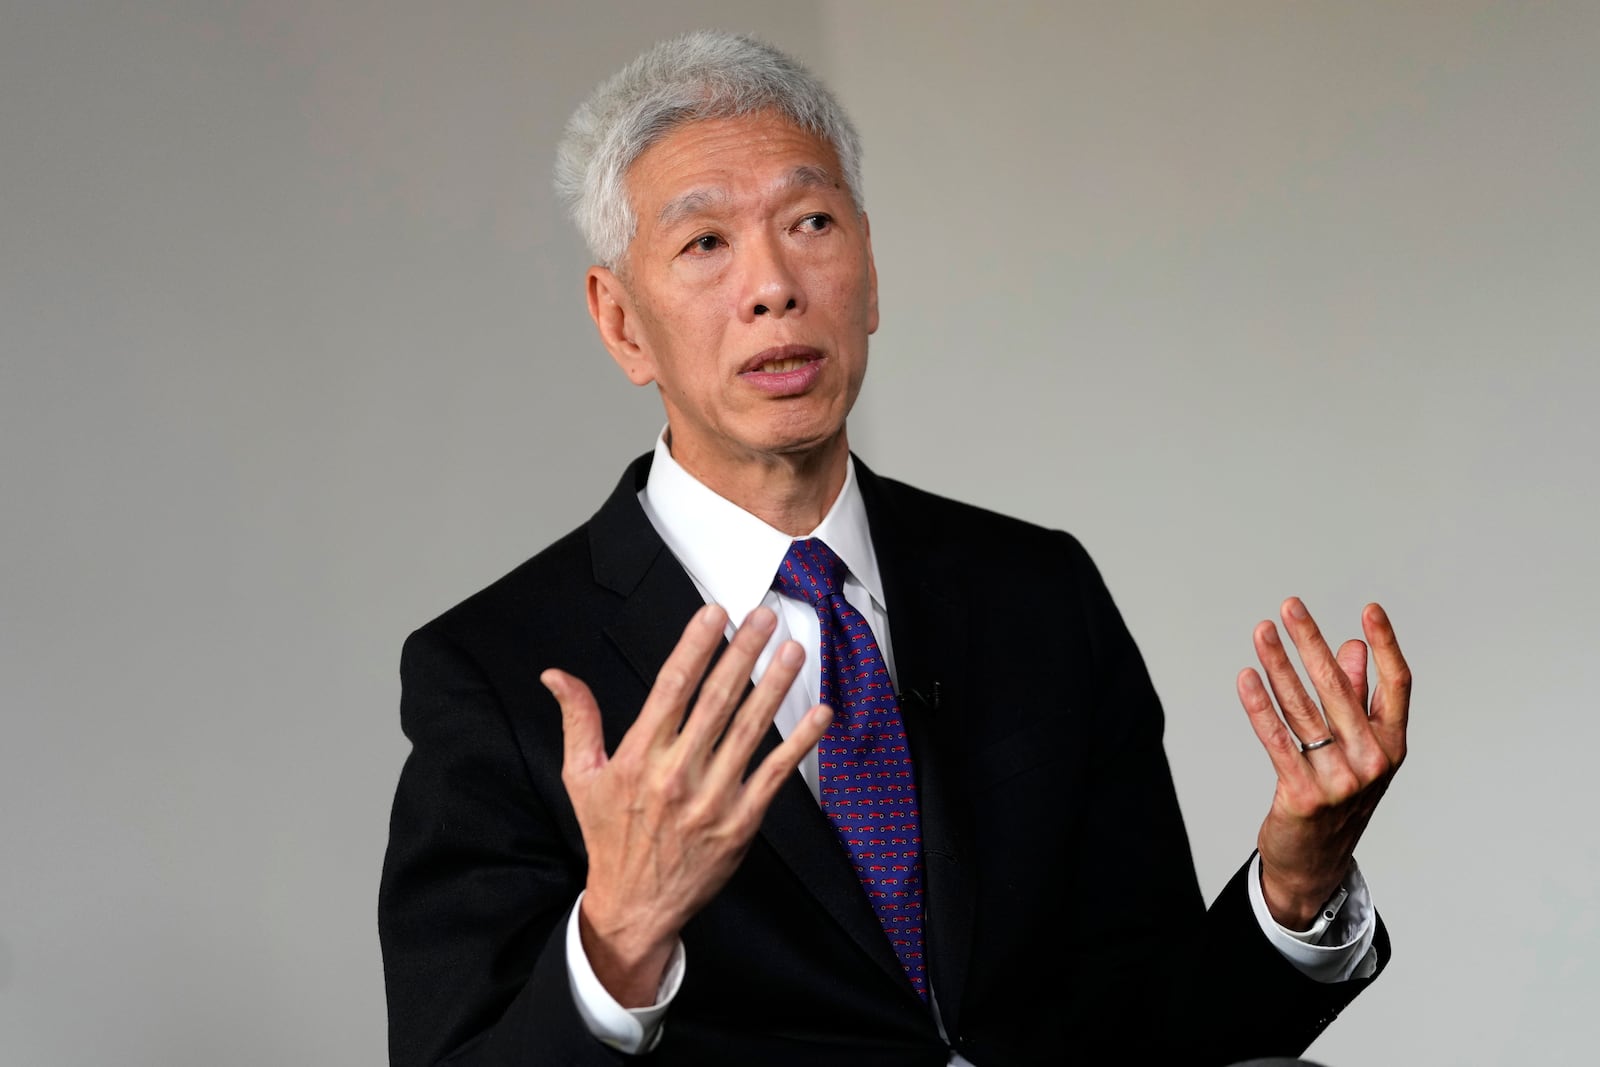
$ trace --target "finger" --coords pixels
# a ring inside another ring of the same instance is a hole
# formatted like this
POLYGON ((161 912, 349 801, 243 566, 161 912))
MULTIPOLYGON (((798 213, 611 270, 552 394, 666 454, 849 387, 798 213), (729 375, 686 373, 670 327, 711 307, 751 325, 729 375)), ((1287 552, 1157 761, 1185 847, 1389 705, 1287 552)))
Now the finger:
POLYGON ((1281 718, 1259 675, 1254 669, 1244 668, 1237 677, 1238 695, 1255 733, 1268 754, 1279 778, 1287 782, 1294 782, 1306 773, 1306 765, 1300 755, 1298 744, 1281 718))
POLYGON ((677 744, 679 758, 703 762, 716 744, 741 695, 745 692, 755 663, 776 627, 776 614, 770 609, 758 606, 746 618, 702 685, 693 710, 685 721, 677 744))
POLYGON ((618 746, 618 755, 639 746, 651 748, 669 745, 676 736, 689 698, 705 673, 707 665, 721 641, 727 615, 719 605, 707 605, 697 611, 685 628, 680 639, 661 667, 637 719, 618 746))
POLYGON ((785 641, 777 650, 759 682, 734 717, 719 745, 708 774, 708 783, 714 786, 730 786, 744 776, 750 756, 765 733, 805 660, 804 650, 796 641, 785 641))
POLYGON ((1255 649, 1266 675, 1267 682, 1288 727, 1303 742, 1313 741, 1328 735, 1330 731, 1317 705, 1310 699, 1279 637, 1276 626, 1271 621, 1263 621, 1254 632, 1255 649))
POLYGON ((1357 639, 1348 639, 1340 648, 1337 654, 1337 660, 1349 681, 1353 694, 1363 708, 1366 707, 1369 694, 1367 675, 1368 659, 1368 651, 1365 643, 1357 639))
POLYGON ((1353 744, 1359 747, 1368 737, 1365 701, 1358 702, 1347 675, 1330 649, 1314 619, 1298 597, 1289 597, 1282 606, 1281 613, 1306 673, 1317 694, 1331 733, 1347 748, 1353 744))
POLYGON ((745 818, 758 822, 778 790, 809 752, 814 749, 825 732, 832 717, 832 711, 827 705, 819 704, 813 706, 784 740, 767 755, 745 783, 741 809, 745 818))
POLYGON ((557 669, 549 669, 540 674, 540 680, 556 699, 561 710, 563 738, 563 775, 583 775, 603 767, 606 761, 599 709, 588 686, 578 678, 557 669))
POLYGON ((1366 606, 1362 615, 1363 630, 1371 647, 1376 674, 1376 684, 1372 704, 1371 720, 1388 754, 1398 763, 1404 754, 1412 686, 1411 671, 1399 647, 1392 624, 1383 608, 1375 603, 1366 606))

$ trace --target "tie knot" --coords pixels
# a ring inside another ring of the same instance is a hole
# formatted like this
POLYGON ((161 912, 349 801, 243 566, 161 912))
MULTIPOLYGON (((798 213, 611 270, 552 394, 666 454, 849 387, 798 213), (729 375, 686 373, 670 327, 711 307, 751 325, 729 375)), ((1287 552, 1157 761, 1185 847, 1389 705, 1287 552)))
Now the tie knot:
POLYGON ((846 568, 837 555, 821 539, 809 538, 792 542, 779 568, 773 583, 774 588, 788 595, 815 604, 840 591, 846 568))

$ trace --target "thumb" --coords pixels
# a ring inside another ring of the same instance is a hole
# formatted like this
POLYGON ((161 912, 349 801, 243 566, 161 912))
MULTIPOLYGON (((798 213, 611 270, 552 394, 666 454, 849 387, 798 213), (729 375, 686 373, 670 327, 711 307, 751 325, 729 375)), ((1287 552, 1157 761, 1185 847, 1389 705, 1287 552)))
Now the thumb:
POLYGON ((1362 640, 1352 639, 1341 644, 1337 654, 1337 661, 1348 679, 1353 690, 1360 702, 1362 709, 1366 710, 1369 691, 1367 674, 1368 660, 1368 648, 1362 640))
POLYGON ((579 679, 553 667, 540 674, 540 680, 557 700, 561 710, 563 737, 563 776, 586 774, 604 765, 606 760, 598 706, 588 686, 579 679))

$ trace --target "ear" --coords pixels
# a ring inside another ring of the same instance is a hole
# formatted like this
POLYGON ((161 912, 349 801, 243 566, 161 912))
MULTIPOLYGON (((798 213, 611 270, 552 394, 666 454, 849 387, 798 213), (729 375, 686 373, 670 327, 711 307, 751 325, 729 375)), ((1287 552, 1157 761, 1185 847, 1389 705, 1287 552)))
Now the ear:
POLYGON ((866 244, 868 284, 867 333, 870 335, 876 332, 879 325, 878 289, 876 268, 871 245, 870 222, 867 215, 864 211, 861 218, 866 244))
POLYGON ((596 265, 590 268, 586 276, 587 299, 589 311, 602 341, 613 359, 632 383, 642 386, 655 380, 656 369, 648 349, 638 338, 639 317, 625 286, 612 269, 596 265))

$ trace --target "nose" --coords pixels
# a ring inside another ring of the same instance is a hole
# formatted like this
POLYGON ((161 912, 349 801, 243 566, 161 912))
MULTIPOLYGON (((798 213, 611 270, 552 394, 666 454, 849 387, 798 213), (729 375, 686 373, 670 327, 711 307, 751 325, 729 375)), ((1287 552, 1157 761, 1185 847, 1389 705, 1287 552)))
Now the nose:
POLYGON ((761 316, 783 317, 791 312, 803 312, 805 299, 800 279, 789 260, 780 238, 748 244, 743 304, 745 321, 752 321, 761 316))

